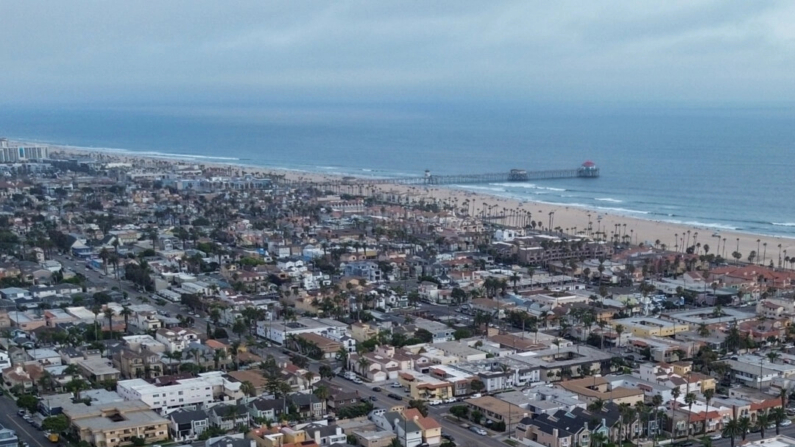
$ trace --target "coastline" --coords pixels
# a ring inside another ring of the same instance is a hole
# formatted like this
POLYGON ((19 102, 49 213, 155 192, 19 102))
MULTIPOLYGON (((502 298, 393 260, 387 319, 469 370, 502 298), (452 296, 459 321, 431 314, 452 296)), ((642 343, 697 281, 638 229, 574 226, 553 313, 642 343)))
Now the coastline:
MULTIPOLYGON (((733 251, 740 251, 743 260, 747 260, 749 253, 758 249, 758 258, 764 257, 765 266, 772 261, 777 268, 780 260, 792 253, 795 258, 795 238, 731 230, 629 216, 617 212, 510 198, 491 194, 485 189, 461 187, 421 187, 393 184, 374 185, 378 192, 406 193, 421 197, 428 201, 437 200, 461 204, 468 202, 471 215, 479 215, 485 207, 531 213, 531 219, 542 223, 546 228, 552 220, 552 228, 575 229, 578 233, 586 229, 591 222, 592 233, 598 230, 605 232, 608 239, 613 231, 618 230, 621 235, 631 238, 632 243, 665 244, 669 250, 682 251, 683 243, 689 241, 689 245, 694 245, 694 239, 703 246, 708 244, 710 253, 722 255, 731 263, 733 251)), ((233 168, 243 174, 284 176, 287 180, 321 182, 339 180, 343 177, 372 178, 365 175, 332 174, 245 164, 243 160, 234 158, 136 152, 121 149, 76 147, 64 145, 35 143, 48 146, 53 151, 98 158, 132 161, 153 166, 165 162, 187 165, 199 165, 227 169, 233 168)))

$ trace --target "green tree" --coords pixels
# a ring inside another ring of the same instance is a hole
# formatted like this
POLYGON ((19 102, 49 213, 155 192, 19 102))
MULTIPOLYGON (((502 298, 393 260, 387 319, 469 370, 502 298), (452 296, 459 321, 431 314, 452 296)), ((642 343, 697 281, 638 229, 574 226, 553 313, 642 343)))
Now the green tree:
POLYGON ((16 403, 19 408, 25 409, 32 413, 37 411, 38 405, 38 399, 36 396, 29 394, 24 394, 17 398, 16 403))
POLYGON ((470 382, 470 388, 473 392, 478 393, 484 390, 485 389, 485 385, 481 380, 477 379, 476 379, 470 382))
POLYGON ((469 412, 469 408, 466 406, 462 405, 458 405, 450 408, 450 413, 456 417, 459 421, 463 418, 465 419, 468 418, 469 412))
POLYGON ((422 400, 417 400, 413 399, 409 401, 408 408, 414 408, 418 410, 422 415, 423 417, 427 417, 428 413, 428 408, 426 402, 422 400))
POLYGON ((69 421, 67 417, 63 414, 57 414, 59 415, 52 416, 45 418, 42 422, 42 429, 55 433, 61 433, 66 431, 69 427, 69 421))

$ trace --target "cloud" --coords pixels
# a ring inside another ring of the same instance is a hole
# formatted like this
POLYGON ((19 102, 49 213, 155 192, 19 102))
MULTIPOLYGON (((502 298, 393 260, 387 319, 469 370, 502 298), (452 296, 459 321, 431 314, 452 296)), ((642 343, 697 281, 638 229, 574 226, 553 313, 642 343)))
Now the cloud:
POLYGON ((0 96, 3 102, 79 102, 83 103, 168 102, 456 100, 510 99, 555 101, 756 101, 793 100, 795 32, 789 24, 795 15, 792 3, 695 0, 652 3, 628 1, 494 2, 467 1, 413 2, 270 2, 230 1, 116 2, 84 1, 58 2, 0 2, 0 38, 4 44, 0 46, 0 96))

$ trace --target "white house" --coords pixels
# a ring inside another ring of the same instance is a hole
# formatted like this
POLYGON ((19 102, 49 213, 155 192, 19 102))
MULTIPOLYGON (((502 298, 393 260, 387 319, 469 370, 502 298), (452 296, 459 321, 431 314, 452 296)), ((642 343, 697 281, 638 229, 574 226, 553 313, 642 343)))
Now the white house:
POLYGON ((199 337, 198 333, 190 329, 180 328, 161 328, 156 331, 155 336, 156 340, 166 345, 168 352, 184 351, 191 342, 199 341, 199 337))
POLYGON ((325 319, 300 318, 293 322, 257 321, 257 336, 267 339, 282 345, 289 335, 296 335, 304 333, 314 333, 319 335, 324 332, 328 334, 337 334, 342 335, 347 334, 347 325, 336 320, 325 319))

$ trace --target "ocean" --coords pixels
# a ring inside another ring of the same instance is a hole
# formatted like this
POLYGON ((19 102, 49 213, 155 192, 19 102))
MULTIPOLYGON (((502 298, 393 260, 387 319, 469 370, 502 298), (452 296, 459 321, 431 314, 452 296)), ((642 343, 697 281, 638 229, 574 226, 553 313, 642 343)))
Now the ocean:
POLYGON ((379 177, 422 175, 425 168, 439 174, 504 172, 513 168, 532 170, 576 168, 586 160, 593 160, 601 169, 600 179, 545 180, 526 184, 509 183, 460 185, 473 191, 644 218, 705 227, 795 238, 795 125, 795 110, 788 107, 679 107, 572 105, 455 104, 309 105, 239 106, 233 107, 80 108, 4 108, 0 113, 0 137, 119 151, 178 156, 189 159, 246 164, 305 171, 379 177))

